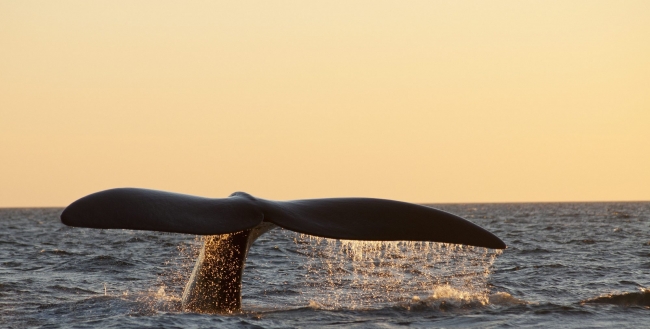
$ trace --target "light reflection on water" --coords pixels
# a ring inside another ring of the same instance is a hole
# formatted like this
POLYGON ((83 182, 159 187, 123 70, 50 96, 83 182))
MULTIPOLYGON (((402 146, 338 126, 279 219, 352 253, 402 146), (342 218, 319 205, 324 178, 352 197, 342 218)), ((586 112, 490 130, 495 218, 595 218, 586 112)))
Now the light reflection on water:
POLYGON ((244 275, 243 312, 232 316, 199 315, 180 312, 180 297, 200 244, 194 236, 153 232, 117 230, 96 230, 64 227, 57 219, 61 209, 0 209, 0 327, 138 327, 155 326, 200 327, 289 327, 332 325, 354 327, 398 326, 435 327, 484 327, 509 325, 520 327, 646 327, 650 304, 647 289, 650 285, 650 203, 489 204, 459 205, 438 205, 441 209, 458 214, 492 231, 510 246, 502 254, 484 249, 434 243, 388 243, 341 241, 304 236, 283 230, 274 230, 261 237, 251 249, 244 275))

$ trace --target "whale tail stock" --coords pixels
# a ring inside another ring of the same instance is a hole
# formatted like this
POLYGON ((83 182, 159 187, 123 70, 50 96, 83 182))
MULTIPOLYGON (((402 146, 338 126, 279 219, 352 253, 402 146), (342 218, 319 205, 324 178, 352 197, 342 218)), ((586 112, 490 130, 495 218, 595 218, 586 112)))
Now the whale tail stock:
POLYGON ((397 201, 367 198, 335 198, 286 201, 274 201, 256 198, 243 192, 236 192, 227 198, 214 199, 153 190, 130 188, 119 188, 94 193, 77 200, 64 209, 61 219, 64 224, 71 226, 110 229, 124 229, 147 230, 206 235, 201 253, 183 295, 183 310, 211 313, 233 312, 241 307, 241 277, 248 250, 257 237, 277 226, 301 233, 335 239, 390 241, 400 240, 446 242, 498 249, 505 249, 505 243, 490 232, 460 217, 434 208, 397 201))

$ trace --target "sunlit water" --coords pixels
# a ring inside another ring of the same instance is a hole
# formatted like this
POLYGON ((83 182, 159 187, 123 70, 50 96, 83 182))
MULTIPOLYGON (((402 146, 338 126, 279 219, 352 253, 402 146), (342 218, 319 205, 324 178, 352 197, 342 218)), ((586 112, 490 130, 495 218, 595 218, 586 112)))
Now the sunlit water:
POLYGON ((31 327, 197 328, 218 327, 308 327, 321 326, 366 328, 387 327, 592 327, 648 327, 650 317, 650 236, 650 203, 563 203, 559 204, 488 204, 440 205, 436 207, 462 216, 488 229, 503 239, 509 246, 503 253, 485 249, 446 244, 413 242, 364 242, 323 239, 277 229, 262 236, 251 249, 246 265, 243 287, 243 309, 241 313, 227 316, 184 313, 180 311, 180 296, 197 254, 200 241, 196 236, 142 231, 82 229, 66 227, 57 220, 62 209, 0 209, 0 327, 16 328, 31 327))

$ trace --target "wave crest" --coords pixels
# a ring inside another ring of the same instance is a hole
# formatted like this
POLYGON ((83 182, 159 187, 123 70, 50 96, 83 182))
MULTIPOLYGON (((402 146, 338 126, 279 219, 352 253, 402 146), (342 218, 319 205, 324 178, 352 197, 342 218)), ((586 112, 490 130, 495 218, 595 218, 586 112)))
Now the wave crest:
POLYGON ((446 284, 435 286, 433 294, 423 299, 416 296, 412 298, 409 308, 413 308, 417 309, 422 308, 434 308, 444 310, 452 308, 474 308, 489 305, 514 305, 527 304, 527 302, 519 299, 505 292, 497 292, 493 294, 487 294, 461 290, 446 284))
POLYGON ((650 288, 641 288, 639 292, 615 293, 603 295, 598 297, 581 301, 581 304, 610 304, 622 306, 641 306, 650 307, 650 288))

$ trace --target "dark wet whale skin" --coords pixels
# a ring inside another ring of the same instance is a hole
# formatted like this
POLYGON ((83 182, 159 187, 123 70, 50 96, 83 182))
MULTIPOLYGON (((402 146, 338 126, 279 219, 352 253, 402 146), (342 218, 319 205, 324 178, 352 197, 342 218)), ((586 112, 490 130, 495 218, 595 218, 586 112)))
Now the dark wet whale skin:
POLYGON ((398 201, 368 198, 333 198, 284 201, 274 201, 256 198, 244 192, 235 192, 229 198, 213 199, 160 191, 132 188, 119 188, 94 193, 75 201, 65 209, 61 216, 63 224, 73 226, 99 228, 116 228, 210 235, 232 233, 254 228, 262 222, 269 222, 290 230, 317 236, 340 239, 388 241, 405 240, 455 243, 499 249, 505 248, 505 243, 488 231, 458 216, 433 208, 398 201))

